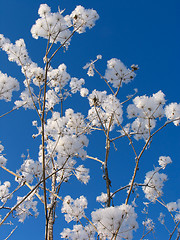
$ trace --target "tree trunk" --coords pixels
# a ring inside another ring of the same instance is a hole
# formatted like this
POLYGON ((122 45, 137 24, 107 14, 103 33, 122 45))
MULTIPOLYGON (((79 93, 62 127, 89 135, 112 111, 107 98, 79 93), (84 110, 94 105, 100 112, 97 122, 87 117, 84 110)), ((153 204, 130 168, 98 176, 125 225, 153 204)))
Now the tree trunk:
MULTIPOLYGON (((53 240, 53 227, 55 220, 55 214, 56 200, 55 196, 52 194, 51 199, 51 207, 49 208, 48 215, 48 240, 53 240)), ((53 174, 52 177, 52 193, 54 193, 55 193, 56 179, 56 174, 53 174)))
POLYGON ((48 240, 53 240, 53 232, 54 218, 54 210, 52 207, 49 211, 49 215, 48 213, 49 217, 48 224, 48 240))

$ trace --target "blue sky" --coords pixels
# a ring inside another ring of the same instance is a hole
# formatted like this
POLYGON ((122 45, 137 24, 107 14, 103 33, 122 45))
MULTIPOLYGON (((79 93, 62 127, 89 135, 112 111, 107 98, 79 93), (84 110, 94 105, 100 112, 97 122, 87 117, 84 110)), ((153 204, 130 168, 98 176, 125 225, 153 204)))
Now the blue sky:
MULTIPOLYGON (((0 8, 0 32, 10 39, 13 42, 20 38, 24 38, 31 59, 42 66, 45 46, 46 41, 42 39, 36 40, 31 37, 30 29, 38 17, 37 13, 40 3, 47 3, 55 13, 59 5, 61 9, 66 9, 65 13, 69 14, 77 5, 82 5, 87 8, 92 8, 96 10, 100 16, 94 28, 81 35, 76 34, 72 40, 69 49, 65 54, 62 52, 54 59, 54 68, 63 62, 68 66, 68 71, 72 76, 86 78, 86 83, 88 88, 102 90, 105 86, 101 79, 97 76, 92 79, 88 77, 82 67, 91 59, 95 59, 96 55, 100 54, 104 57, 96 66, 104 75, 107 60, 114 57, 121 59, 128 67, 132 64, 138 64, 140 68, 134 81, 130 84, 124 86, 122 93, 122 100, 128 94, 132 93, 134 88, 138 88, 138 95, 150 95, 160 90, 164 92, 168 102, 180 102, 179 93, 180 88, 179 77, 180 35, 179 29, 180 15, 180 2, 177 0, 150 0, 139 0, 135 1, 131 0, 117 0, 109 1, 105 0, 101 1, 93 0, 72 0, 50 1, 30 0, 28 1, 16 0, 1 1, 0 8)), ((168 126, 164 131, 154 138, 150 148, 144 155, 140 168, 139 178, 142 181, 144 174, 152 169, 161 155, 168 155, 172 157, 173 164, 167 168, 166 172, 170 178, 166 184, 164 199, 168 202, 177 200, 180 196, 179 188, 180 180, 179 169, 180 171, 180 154, 179 150, 180 146, 179 129, 173 126, 168 126)), ((25 150, 30 149, 30 153, 35 160, 39 148, 35 148, 36 144, 31 137, 33 131, 31 122, 35 119, 35 114, 31 111, 20 110, 1 119, 0 130, 1 135, 0 139, 5 147, 8 160, 8 167, 14 170, 22 164, 21 154, 28 152, 25 150)), ((110 155, 111 160, 110 169, 110 177, 112 181, 113 190, 128 183, 130 177, 133 171, 133 164, 131 164, 131 157, 133 157, 133 153, 129 151, 128 141, 117 142, 118 154, 113 149, 110 155)), ((77 197, 82 194, 87 195, 93 192, 88 199, 91 210, 93 209, 95 202, 95 194, 99 194, 105 190, 105 184, 102 179, 100 167, 94 163, 88 162, 84 164, 90 167, 91 181, 87 187, 77 183, 77 191, 73 191, 73 183, 68 184, 63 190, 63 196, 72 192, 72 197, 77 197)), ((43 234, 44 228, 42 215, 39 219, 30 218, 26 220, 24 224, 20 224, 14 234, 10 239, 43 239, 43 234)), ((9 63, 5 54, 0 51, 0 70, 5 73, 17 78, 21 83, 24 80, 20 70, 14 63, 9 63)), ((104 146, 103 137, 91 136, 91 142, 88 151, 100 158, 104 158, 104 146), (98 148, 96 141, 98 138, 98 148)), ((76 107, 77 111, 87 112, 88 102, 82 102, 81 98, 77 97, 76 102, 72 101, 68 101, 69 107, 76 107)), ((57 221, 55 233, 55 239, 59 239, 59 233, 62 231, 63 219, 57 221)), ((11 109, 12 104, 1 102, 0 115, 6 111, 11 109)), ((0 171, 2 182, 10 176, 5 173, 0 171)), ((164 239, 166 233, 162 232, 156 239, 164 239)), ((139 141, 135 144, 139 150, 144 143, 139 141)), ((152 205, 153 212, 156 216, 156 208, 152 205)), ((17 92, 14 96, 18 96, 17 92)))

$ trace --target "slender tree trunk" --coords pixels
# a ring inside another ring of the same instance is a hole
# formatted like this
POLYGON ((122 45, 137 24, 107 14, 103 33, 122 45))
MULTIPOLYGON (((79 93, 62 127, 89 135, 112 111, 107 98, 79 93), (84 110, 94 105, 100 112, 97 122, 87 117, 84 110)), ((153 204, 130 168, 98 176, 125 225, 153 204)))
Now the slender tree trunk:
POLYGON ((111 182, 109 178, 107 163, 109 155, 110 145, 109 139, 107 139, 106 142, 106 154, 104 166, 105 176, 106 183, 107 195, 107 207, 110 207, 111 201, 110 194, 110 190, 111 182))
MULTIPOLYGON (((55 220, 55 209, 56 205, 55 201, 57 200, 55 198, 52 194, 51 201, 51 205, 48 212, 48 240, 53 240, 53 228, 55 220)), ((55 193, 56 177, 55 173, 53 176, 52 174, 52 193, 55 193)))
POLYGON ((51 208, 49 214, 48 229, 48 240, 53 240, 53 229, 54 221, 54 217, 53 214, 54 216, 53 211, 54 213, 53 208, 51 211, 51 208))

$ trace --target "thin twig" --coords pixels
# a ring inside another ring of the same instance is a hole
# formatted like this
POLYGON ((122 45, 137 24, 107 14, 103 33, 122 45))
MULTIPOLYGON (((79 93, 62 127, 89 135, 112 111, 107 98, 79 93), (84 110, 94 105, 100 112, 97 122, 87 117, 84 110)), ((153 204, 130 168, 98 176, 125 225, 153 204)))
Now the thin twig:
POLYGON ((124 133, 128 138, 131 146, 133 150, 135 155, 135 159, 137 159, 138 158, 134 145, 133 145, 131 137, 129 135, 125 130, 120 123, 116 117, 116 122, 117 120, 118 124, 121 128, 124 133))
POLYGON ((20 109, 18 108, 22 107, 28 103, 24 103, 24 104, 18 107, 14 108, 11 110, 1 115, 0 118, 1 118, 14 111, 20 109))
POLYGON ((4 240, 7 240, 13 233, 17 228, 17 225, 11 232, 4 240))
POLYGON ((104 165, 104 162, 98 159, 99 158, 92 157, 88 155, 86 155, 86 158, 91 159, 92 159, 99 162, 103 165, 104 165))
POLYGON ((180 223, 180 220, 176 225, 174 229, 170 235, 169 240, 171 240, 173 235, 178 227, 180 223))
POLYGON ((103 76, 102 75, 94 66, 93 68, 98 74, 106 83, 110 89, 113 94, 114 96, 115 94, 115 92, 113 91, 106 78, 103 76))
POLYGON ((136 175, 137 172, 140 159, 146 148, 148 144, 151 139, 151 135, 146 142, 146 144, 144 146, 137 159, 136 164, 133 175, 129 191, 128 190, 128 195, 125 202, 126 206, 128 203, 128 201, 132 190, 136 175))
POLYGON ((150 230, 145 234, 143 234, 143 235, 140 240, 141 240, 145 237, 151 232, 154 230, 152 229, 150 230))

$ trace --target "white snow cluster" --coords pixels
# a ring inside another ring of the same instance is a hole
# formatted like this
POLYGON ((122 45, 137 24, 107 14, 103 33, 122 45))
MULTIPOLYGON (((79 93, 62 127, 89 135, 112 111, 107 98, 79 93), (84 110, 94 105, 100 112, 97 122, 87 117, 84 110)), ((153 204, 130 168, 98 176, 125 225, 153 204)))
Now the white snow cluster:
POLYGON ((148 218, 146 220, 141 223, 145 226, 145 227, 147 231, 153 230, 155 227, 155 225, 152 219, 148 218))
POLYGON ((14 91, 18 91, 19 89, 19 84, 17 80, 16 79, 9 76, 6 75, 8 74, 3 74, 0 70, 0 100, 10 101, 12 97, 12 92, 14 91))
MULTIPOLYGON (((78 155, 80 158, 85 159, 86 155, 86 153, 83 148, 88 146, 88 140, 85 135, 86 131, 86 126, 85 122, 84 117, 81 113, 76 113, 71 109, 67 109, 64 117, 60 117, 60 115, 57 111, 53 113, 51 118, 47 120, 47 124, 45 127, 45 132, 48 137, 54 140, 57 145, 56 149, 57 153, 58 151, 59 157, 66 157, 70 156, 72 157, 78 155)), ((51 144, 52 140, 48 139, 48 144, 51 144)))
POLYGON ((99 209, 95 211, 92 212, 92 221, 95 226, 96 226, 100 239, 104 240, 109 239, 114 239, 112 238, 116 233, 117 235, 117 240, 127 239, 129 240, 133 238, 132 232, 138 228, 138 224, 136 220, 137 216, 137 215, 134 210, 134 208, 130 205, 126 205, 124 204, 119 206, 106 208, 99 209))
POLYGON ((38 100, 34 98, 32 101, 32 95, 34 91, 33 92, 33 88, 30 87, 29 89, 28 88, 24 88, 26 89, 22 92, 21 92, 20 96, 21 100, 16 100, 15 103, 16 107, 20 107, 22 106, 26 109, 34 109, 34 103, 38 100), (29 90, 30 88, 31 93, 31 95, 29 91, 29 90))
POLYGON ((108 199, 107 194, 108 193, 103 193, 102 191, 101 195, 96 197, 96 201, 102 203, 106 203, 108 199))
POLYGON ((85 97, 89 94, 89 90, 86 88, 81 88, 80 93, 81 97, 85 97))
POLYGON ((88 69, 87 75, 90 77, 93 77, 94 75, 95 62, 96 62, 100 59, 102 59, 102 55, 97 55, 96 60, 92 61, 91 59, 91 62, 86 64, 83 68, 84 69, 88 69))
POLYGON ((15 44, 12 44, 9 39, 5 38, 1 33, 0 35, 0 45, 3 51, 5 51, 8 55, 8 60, 12 62, 16 62, 19 66, 30 64, 32 63, 31 59, 29 58, 25 43, 23 39, 20 39, 15 42, 15 44))
POLYGON ((7 159, 3 156, 2 151, 3 153, 4 148, 2 144, 0 144, 0 164, 1 166, 5 166, 7 161, 7 159))
MULTIPOLYGON (((33 101, 35 102, 38 100, 34 97, 33 92, 34 92, 33 88, 28 86, 32 83, 31 82, 36 86, 40 86, 43 84, 44 80, 44 71, 42 68, 38 67, 36 63, 32 62, 28 55, 27 49, 23 39, 20 39, 15 42, 15 44, 12 44, 9 39, 6 38, 2 35, 0 35, 0 48, 7 53, 9 61, 17 62, 15 63, 20 66, 21 66, 21 70, 25 77, 26 78, 24 82, 25 88, 25 89, 21 94, 20 96, 21 100, 17 100, 14 104, 18 107, 24 106, 22 107, 27 108, 33 109, 34 108, 33 101)), ((7 77, 7 75, 1 73, 0 76, 0 91, 2 91, 2 93, 0 93, 0 98, 4 98, 5 97, 8 101, 11 100, 12 91, 14 90, 18 90, 19 89, 19 85, 16 79, 9 77, 7 77)))
POLYGON ((55 107, 54 106, 60 102, 60 99, 56 94, 54 90, 48 90, 46 93, 46 104, 45 102, 46 111, 51 110, 55 107))
POLYGON ((164 111, 163 107, 165 103, 165 97, 164 92, 160 91, 150 96, 152 97, 149 97, 145 95, 141 96, 137 96, 133 101, 134 104, 130 104, 127 109, 128 117, 129 118, 136 118, 132 124, 131 127, 132 132, 135 133, 134 138, 137 140, 143 138, 146 140, 149 135, 149 131, 150 131, 155 128, 156 124, 156 119, 158 118, 162 118, 164 115, 164 111))
POLYGON ((7 37, 6 39, 3 34, 0 34, 0 48, 2 48, 4 44, 6 44, 10 43, 10 41, 7 37))
MULTIPOLYGON (((136 118, 131 125, 131 126, 128 125, 124 127, 126 128, 128 126, 128 133, 133 133, 135 139, 138 140, 143 138, 145 141, 149 136, 149 132, 155 128, 157 119, 161 119, 162 117, 166 116, 168 120, 173 121, 173 123, 177 126, 179 125, 180 119, 180 104, 174 103, 168 104, 170 105, 165 106, 165 102, 166 102, 164 93, 161 90, 149 97, 145 95, 141 96, 137 96, 133 101, 133 104, 130 104, 127 108, 128 118, 136 118)), ((121 133, 123 134, 122 130, 121 133)))
POLYGON ((88 118, 92 125, 93 126, 101 126, 101 123, 103 123, 104 128, 108 130, 110 124, 111 127, 110 129, 111 131, 114 125, 115 124, 122 123, 123 117, 122 119, 123 110, 122 112, 122 107, 118 99, 113 95, 112 94, 108 95, 106 91, 101 91, 93 90, 93 91, 88 97, 91 108, 88 112, 88 118))
POLYGON ((68 228, 64 228, 63 232, 61 233, 61 237, 65 239, 72 240, 76 240, 74 239, 81 240, 94 240, 95 229, 94 228, 91 224, 87 225, 84 228, 82 225, 78 224, 76 225, 74 225, 72 230, 68 228))
POLYGON ((84 215, 84 209, 88 208, 87 207, 87 199, 83 196, 79 196, 81 197, 74 200, 70 196, 66 196, 63 201, 63 205, 61 210, 63 214, 64 212, 65 214, 65 219, 68 223, 72 221, 77 221, 81 219, 84 215))
POLYGON ((180 121, 180 104, 174 103, 173 103, 169 104, 169 105, 165 107, 165 114, 168 120, 169 119, 171 121, 173 121, 174 125, 177 126, 179 125, 180 121))
MULTIPOLYGON (((20 169, 17 171, 17 175, 22 177, 24 181, 29 182, 27 183, 32 183, 34 178, 34 177, 39 178, 42 176, 42 168, 41 164, 37 161, 35 161, 31 159, 26 159, 23 164, 22 164, 20 169)), ((18 182, 22 180, 21 178, 16 178, 16 182, 17 180, 18 182)))
POLYGON ((145 177, 144 184, 148 186, 143 186, 142 188, 145 194, 145 197, 150 201, 155 202, 156 200, 156 198, 160 197, 163 193, 162 189, 164 185, 164 183, 167 179, 167 175, 163 173, 159 173, 156 169, 148 172, 147 172, 145 177))
POLYGON ((161 166, 164 170, 167 165, 168 164, 172 163, 172 161, 170 157, 168 156, 161 156, 160 158, 159 156, 159 161, 158 162, 160 166, 161 166))
POLYGON ((71 79, 70 83, 71 91, 72 93, 76 93, 76 92, 81 90, 82 86, 82 84, 83 86, 85 82, 83 78, 82 78, 78 80, 78 79, 74 77, 74 78, 71 79))
POLYGON ((167 179, 167 175, 163 173, 159 173, 160 169, 165 169, 166 165, 173 162, 172 161, 170 157, 161 156, 160 158, 159 156, 159 165, 162 167, 156 167, 155 170, 154 170, 147 172, 145 177, 144 184, 145 186, 142 187, 143 192, 144 190, 145 196, 149 201, 155 202, 158 197, 162 196, 163 192, 162 189, 164 185, 164 183, 167 179))
MULTIPOLYGON (((100 203, 104 208, 105 206, 105 202, 106 204, 108 200, 108 196, 107 193, 103 193, 102 191, 101 195, 96 197, 96 201, 100 203)), ((112 193, 109 194, 112 195, 112 193)))
POLYGON ((1 181, 0 184, 0 198, 1 202, 5 203, 6 201, 12 197, 13 196, 9 194, 9 189, 11 185, 9 181, 5 181, 4 184, 1 185, 1 181))
POLYGON ((107 69, 105 73, 105 78, 112 84, 114 88, 118 88, 122 86, 123 83, 127 84, 128 83, 133 80, 136 75, 134 72, 134 71, 132 68, 131 70, 127 68, 126 67, 119 59, 113 58, 107 62, 107 69))
POLYGON ((164 214, 161 212, 159 216, 158 221, 163 225, 165 222, 165 214, 164 214))
MULTIPOLYGON (((36 207, 37 205, 37 201, 33 201, 34 199, 34 195, 31 195, 25 199, 16 209, 16 215, 18 216, 19 220, 19 222, 24 222, 24 220, 25 220, 27 216, 32 215, 32 212, 33 211, 35 215, 36 218, 38 215, 38 211, 36 207), (31 208, 32 210, 31 212, 31 208)), ((22 197, 18 196, 17 199, 17 203, 22 202, 20 201, 24 199, 24 197, 22 197)))
POLYGON ((33 38, 37 39, 40 37, 42 37, 46 39, 49 39, 51 43, 54 42, 56 43, 59 42, 62 44, 66 41, 66 46, 68 46, 70 40, 67 41, 71 34, 71 32, 68 28, 67 22, 66 21, 62 15, 61 12, 51 13, 51 11, 50 7, 46 4, 41 4, 38 11, 40 18, 36 20, 36 23, 32 26, 31 31, 33 38))
POLYGON ((37 65, 36 63, 32 62, 32 61, 28 55, 28 54, 25 43, 23 39, 20 39, 15 42, 15 44, 11 43, 9 39, 5 38, 4 36, 0 34, 0 46, 4 52, 5 51, 8 55, 9 62, 10 61, 16 62, 17 65, 21 66, 22 73, 25 75, 26 79, 24 82, 24 83, 26 87, 30 84, 31 78, 36 86, 42 85, 42 84, 44 80, 44 70, 37 65))
MULTIPOLYGON (((84 116, 80 113, 76 113, 71 109, 67 109, 64 116, 62 118, 58 112, 53 112, 52 117, 47 120, 47 124, 45 126, 45 136, 47 137, 46 141, 47 147, 46 157, 48 164, 47 165, 47 169, 51 174, 50 168, 52 167, 51 162, 47 160, 53 158, 54 156, 54 161, 57 169, 63 168, 57 172, 57 181, 61 181, 61 178, 68 180, 68 179, 73 173, 77 178, 77 179, 86 184, 89 180, 90 176, 89 175, 89 170, 82 165, 78 166, 75 169, 76 160, 73 159, 73 157, 80 158, 83 160, 85 160, 87 154, 84 148, 88 146, 88 139, 85 134, 89 131, 86 127, 86 122, 85 124, 84 116)), ((42 163, 42 150, 40 147, 39 158, 39 162, 42 163)), ((37 126, 39 133, 33 137, 35 137, 41 134, 41 127, 37 126)), ((35 126, 38 124, 34 122, 35 126)))
POLYGON ((26 78, 25 82, 24 80, 24 84, 27 88, 29 84, 30 86, 30 84, 32 81, 34 85, 39 87, 43 85, 44 81, 45 74, 45 70, 42 68, 38 67, 38 65, 36 63, 32 62, 29 64, 25 64, 27 65, 23 66, 22 71, 26 78))
POLYGON ((86 168, 82 165, 81 165, 77 167, 75 171, 75 175, 79 181, 84 182, 82 183, 87 184, 90 178, 89 173, 89 169, 86 168))
POLYGON ((175 217, 174 218, 176 222, 180 221, 180 199, 179 199, 175 202, 171 202, 167 204, 167 207, 170 212, 175 212, 175 217))
POLYGON ((48 81, 49 79, 48 85, 52 88, 54 88, 57 93, 59 92, 66 86, 70 79, 70 75, 68 74, 66 70, 67 68, 65 64, 60 64, 58 68, 57 69, 53 69, 51 68, 48 72, 48 81))
POLYGON ((94 27, 96 19, 97 21, 99 17, 99 16, 95 10, 91 9, 86 9, 82 6, 78 5, 75 9, 71 14, 66 16, 65 19, 68 23, 69 26, 73 26, 75 31, 79 33, 82 33, 86 31, 86 27, 87 28, 91 29, 90 28, 94 27))

